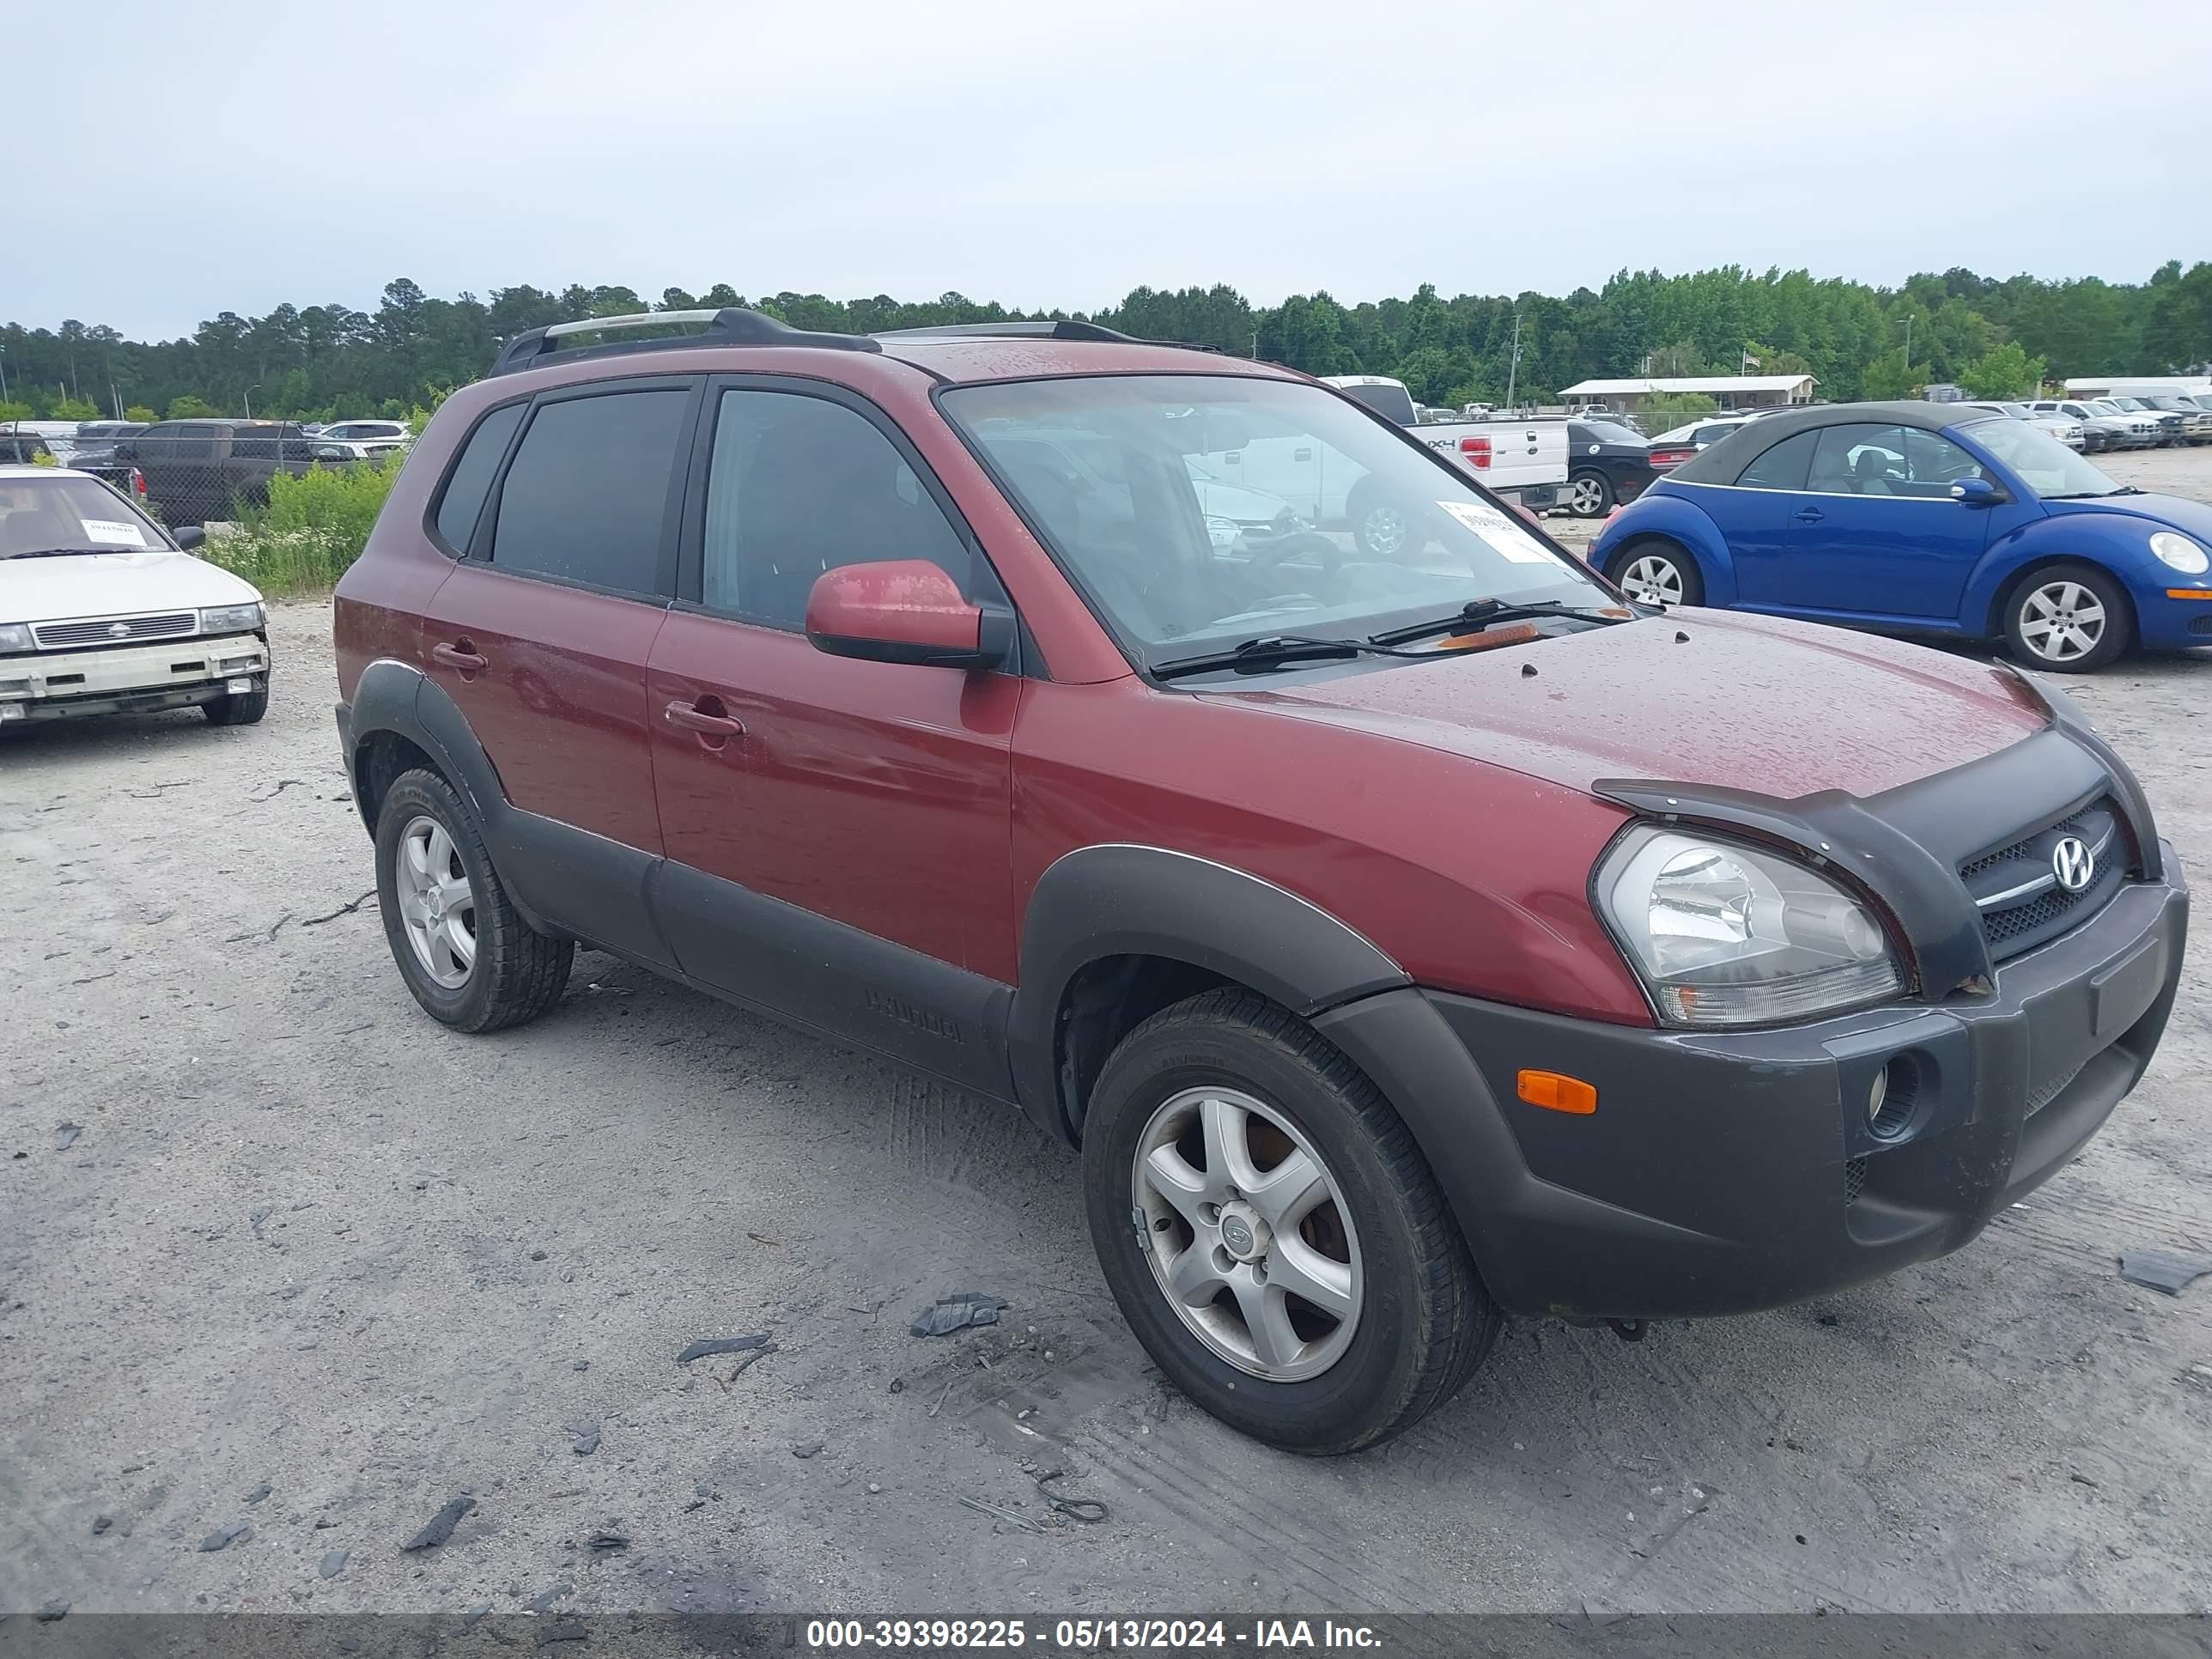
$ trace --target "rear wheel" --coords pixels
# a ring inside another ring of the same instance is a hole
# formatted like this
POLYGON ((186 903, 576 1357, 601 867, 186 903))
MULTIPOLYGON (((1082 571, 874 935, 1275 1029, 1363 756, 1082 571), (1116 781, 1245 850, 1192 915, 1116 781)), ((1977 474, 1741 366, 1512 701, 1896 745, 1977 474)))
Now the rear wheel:
POLYGON ((1409 1426, 1455 1390, 1485 1355, 1501 1322, 1424 1159, 1388 1103, 1349 1060, 1296 1017, 1248 992, 1211 992, 1154 1015, 1118 1045, 1097 1081, 1083 1128, 1086 1208, 1103 1269, 1125 1316, 1164 1373, 1202 1407, 1246 1434, 1297 1452, 1334 1455, 1373 1445, 1409 1426))
POLYGON ((1700 605, 1704 599, 1701 576, 1693 561, 1677 543, 1653 538, 1633 543, 1614 557, 1608 574, 1630 598, 1645 604, 1669 606, 1700 605))
POLYGON ((526 1023, 560 1001, 573 962, 574 942, 538 933, 526 921, 507 895, 472 816, 443 777, 420 769, 402 775, 387 792, 379 814, 374 848, 378 895, 388 943, 408 988, 428 1013, 457 1030, 477 1033, 526 1023))
POLYGON ((1601 517, 1611 509, 1616 498, 1614 488, 1608 476, 1600 470, 1586 469, 1572 475, 1565 502, 1574 516, 1584 518, 1601 517))
POLYGON ((2105 571, 2083 563, 2048 566, 2032 573, 2014 587, 2005 604, 2005 633, 2011 653, 2034 668, 2082 673, 2100 668, 2120 656, 2134 641, 2133 617, 2119 585, 2105 571))

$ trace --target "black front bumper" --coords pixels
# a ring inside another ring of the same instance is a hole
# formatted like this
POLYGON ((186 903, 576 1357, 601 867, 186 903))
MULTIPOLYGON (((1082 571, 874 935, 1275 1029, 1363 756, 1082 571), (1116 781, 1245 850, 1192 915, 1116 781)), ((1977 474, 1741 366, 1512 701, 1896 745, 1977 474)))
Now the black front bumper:
POLYGON ((2074 1156, 2142 1076, 2167 1021, 2182 967, 2188 896, 2170 847, 2159 879, 2130 882, 2089 921, 2048 945, 2005 962, 1991 994, 1887 1007, 1784 1029, 1731 1034, 1620 1028, 1410 988, 1350 1004, 1316 1021, 1389 1095, 1428 1155, 1495 1297, 1511 1312, 1623 1319, 1735 1313, 1802 1300, 1957 1249, 2074 1156), (1562 1072, 1596 1085, 1597 1111, 1571 1116, 1520 1102, 1516 1074, 1523 1068, 1562 1072), (1912 1101, 1893 1133, 1877 1135, 1867 1109, 1875 1079, 1884 1072, 1912 1101))

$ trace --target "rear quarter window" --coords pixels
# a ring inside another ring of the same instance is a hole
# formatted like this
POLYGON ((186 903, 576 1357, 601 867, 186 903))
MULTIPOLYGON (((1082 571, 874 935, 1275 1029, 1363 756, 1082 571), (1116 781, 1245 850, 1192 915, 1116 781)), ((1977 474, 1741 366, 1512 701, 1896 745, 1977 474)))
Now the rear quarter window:
POLYGON ((484 503, 513 435, 528 405, 518 403, 495 409, 482 417, 466 439, 446 480, 433 519, 434 538, 449 554, 466 555, 484 503))
POLYGON ((1771 446, 1753 459, 1734 481, 1741 488, 1773 490, 1802 491, 1806 488, 1808 469, 1820 432, 1816 429, 1799 433, 1771 446))

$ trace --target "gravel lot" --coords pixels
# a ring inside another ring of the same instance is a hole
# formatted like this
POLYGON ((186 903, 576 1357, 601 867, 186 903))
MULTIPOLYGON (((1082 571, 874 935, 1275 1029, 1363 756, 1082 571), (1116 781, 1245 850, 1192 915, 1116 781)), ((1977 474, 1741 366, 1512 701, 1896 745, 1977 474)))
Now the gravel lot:
MULTIPOLYGON (((0 1613, 61 1597, 89 1610, 590 1608, 1181 1611, 1189 1609, 2203 1609, 2212 1517, 2212 1279, 2171 1299, 2115 1276, 2123 1247, 2212 1249, 2212 970, 2201 930, 2165 1047, 2144 1084, 2084 1157, 1963 1253, 1812 1307, 1655 1331, 1641 1346, 1551 1322, 1519 1322, 1455 1403, 1376 1455, 1316 1463, 1273 1453, 1224 1431, 1159 1382, 1104 1293, 1081 1222, 1076 1162, 1017 1119, 589 954, 553 1016, 495 1038, 454 1037, 419 1014, 389 963, 334 742, 327 606, 277 608, 278 691, 264 726, 216 731, 193 716, 106 720, 0 738, 0 957, 13 990, 0 1060, 0 1613), (938 1296, 968 1288, 1011 1299, 996 1330, 915 1340, 907 1320, 938 1296), (757 1332, 775 1350, 740 1373, 731 1358, 676 1363, 691 1340, 757 1332), (1109 1508, 1104 1524, 1070 1525, 1047 1509, 1030 1468, 1109 1508), (444 1547, 402 1554, 400 1544, 458 1493, 477 1503, 444 1547), (959 1504, 964 1495, 1028 1518, 1036 1531, 959 1504)), ((2212 656, 2125 662, 2077 690, 2139 769, 2185 861, 2212 869, 2212 656)), ((2212 499, 2212 451, 2112 459, 2129 481, 2212 499)))

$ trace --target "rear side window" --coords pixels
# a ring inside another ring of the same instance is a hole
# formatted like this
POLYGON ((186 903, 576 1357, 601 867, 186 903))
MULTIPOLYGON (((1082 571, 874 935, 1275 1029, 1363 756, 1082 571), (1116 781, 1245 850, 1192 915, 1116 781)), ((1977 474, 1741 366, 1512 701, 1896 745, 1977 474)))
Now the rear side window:
POLYGON ((1820 433, 1806 430, 1769 447, 1746 466, 1735 481, 1739 487, 1760 489, 1802 491, 1806 487, 1809 465, 1820 433))
POLYGON ((446 483, 434 520, 437 537, 448 551, 465 556, 468 550, 478 517, 507 445, 527 406, 517 403, 495 410, 482 418, 468 439, 446 483))
POLYGON ((501 485, 490 556, 496 567, 627 592, 656 592, 669 486, 691 392, 681 386, 580 397, 542 405, 532 418, 501 485))

